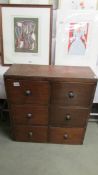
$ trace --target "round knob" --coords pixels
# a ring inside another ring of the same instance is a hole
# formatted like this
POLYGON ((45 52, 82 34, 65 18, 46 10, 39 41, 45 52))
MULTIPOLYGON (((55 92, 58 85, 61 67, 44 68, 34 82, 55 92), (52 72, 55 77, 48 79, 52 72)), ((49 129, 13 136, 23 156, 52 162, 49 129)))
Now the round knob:
POLYGON ((32 113, 28 113, 27 116, 28 120, 29 119, 32 117, 32 113))
POLYGON ((70 98, 73 98, 75 96, 74 92, 70 91, 68 94, 69 99, 70 98))
POLYGON ((27 96, 31 95, 31 91, 30 90, 26 90, 25 93, 27 96))
POLYGON ((68 134, 66 134, 68 133, 64 134, 64 139, 68 139, 68 134))
POLYGON ((65 118, 67 119, 65 120, 70 120, 71 118, 70 114, 67 114, 65 118))
POLYGON ((32 138, 33 133, 30 131, 28 134, 29 138, 32 138))

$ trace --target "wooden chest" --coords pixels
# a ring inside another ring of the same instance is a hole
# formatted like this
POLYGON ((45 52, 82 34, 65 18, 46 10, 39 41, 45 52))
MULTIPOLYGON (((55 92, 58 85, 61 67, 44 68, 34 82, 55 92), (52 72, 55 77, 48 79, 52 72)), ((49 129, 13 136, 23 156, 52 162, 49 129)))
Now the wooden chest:
POLYGON ((18 65, 17 64, 11 66, 4 76, 6 90, 10 113, 11 125, 11 131, 13 139, 18 141, 39 142, 57 143, 72 144, 82 144, 84 137, 87 125, 87 123, 93 99, 97 81, 94 74, 89 67, 79 67, 57 66, 52 66, 18 65))

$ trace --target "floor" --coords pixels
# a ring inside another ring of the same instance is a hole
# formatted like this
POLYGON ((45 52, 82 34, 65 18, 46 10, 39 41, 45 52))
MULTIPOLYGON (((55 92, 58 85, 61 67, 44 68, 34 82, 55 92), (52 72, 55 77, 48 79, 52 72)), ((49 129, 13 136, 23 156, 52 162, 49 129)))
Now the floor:
POLYGON ((88 125, 83 145, 70 145, 48 144, 42 144, 30 143, 16 142, 11 140, 9 136, 9 127, 4 125, 3 127, 0 127, 0 175, 53 175, 97 175, 98 173, 98 123, 96 122, 89 122, 88 125))

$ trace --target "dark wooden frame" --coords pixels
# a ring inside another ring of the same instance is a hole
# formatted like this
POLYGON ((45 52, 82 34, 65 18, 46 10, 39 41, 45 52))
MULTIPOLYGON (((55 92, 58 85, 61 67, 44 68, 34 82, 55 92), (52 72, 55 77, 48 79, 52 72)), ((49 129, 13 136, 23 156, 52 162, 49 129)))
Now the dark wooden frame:
POLYGON ((43 8, 50 8, 50 30, 49 45, 49 65, 53 64, 51 62, 51 54, 52 40, 52 24, 53 10, 53 6, 51 5, 33 5, 29 4, 31 5, 27 4, 0 4, 0 21, 1 19, 0 24, 1 24, 0 27, 1 39, 0 43, 1 41, 0 45, 1 43, 1 54, 0 52, 1 58, 1 64, 4 66, 10 66, 13 64, 5 64, 4 61, 4 51, 3 47, 4 49, 3 41, 3 37, 2 22, 2 7, 6 7, 9 8, 10 7, 15 8, 13 7, 22 8, 40 8, 38 9, 43 8))

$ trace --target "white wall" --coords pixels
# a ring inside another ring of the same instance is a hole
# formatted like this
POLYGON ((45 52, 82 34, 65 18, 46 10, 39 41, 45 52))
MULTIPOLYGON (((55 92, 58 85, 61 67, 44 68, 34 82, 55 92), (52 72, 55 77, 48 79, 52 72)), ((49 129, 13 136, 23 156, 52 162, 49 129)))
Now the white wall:
POLYGON ((0 0, 0 3, 8 3, 8 0, 0 0))

